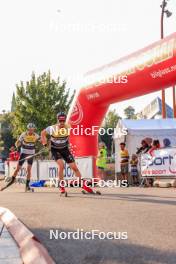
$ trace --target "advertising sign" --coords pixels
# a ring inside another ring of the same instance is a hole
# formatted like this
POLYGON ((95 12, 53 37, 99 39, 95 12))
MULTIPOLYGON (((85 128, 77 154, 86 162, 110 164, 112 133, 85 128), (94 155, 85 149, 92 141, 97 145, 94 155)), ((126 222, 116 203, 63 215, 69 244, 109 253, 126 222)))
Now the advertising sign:
MULTIPOLYGON (((48 180, 59 177, 58 176, 58 167, 55 161, 51 160, 37 160, 39 161, 34 161, 32 169, 32 179, 33 181, 42 180, 48 180)), ((81 173, 82 177, 83 178, 87 179, 91 179, 93 176, 93 166, 92 157, 84 157, 82 158, 76 158, 76 163, 81 173)), ((5 176, 10 178, 13 174, 15 170, 17 165, 17 161, 10 161, 8 166, 7 162, 5 168, 5 176)), ((76 178, 74 173, 71 169, 68 164, 65 163, 64 168, 64 178, 67 180, 76 178)), ((25 163, 21 170, 19 172, 17 178, 21 179, 25 179, 27 175, 27 163, 25 163)))
POLYGON ((152 156, 149 154, 143 154, 141 158, 141 173, 142 177, 151 176, 151 177, 158 176, 166 176, 171 177, 175 176, 176 178, 176 148, 166 148, 164 149, 156 150, 154 151, 152 156))
MULTIPOLYGON (((39 163, 39 179, 42 180, 47 180, 58 177, 58 167, 55 161, 38 161, 39 163)), ((84 178, 89 179, 93 177, 93 172, 92 157, 85 157, 83 158, 77 158, 76 161, 78 167, 81 173, 83 179, 84 178)), ((64 168, 64 179, 69 180, 67 179, 72 179, 76 178, 74 173, 71 169, 68 164, 65 163, 64 168)))
MULTIPOLYGON (((11 177, 13 174, 15 170, 17 165, 17 161, 10 161, 8 166, 7 162, 5 168, 5 176, 7 177, 11 177)), ((17 176, 17 179, 26 179, 27 173, 27 163, 25 162, 23 166, 19 172, 17 176)), ((33 181, 37 181, 38 180, 37 175, 37 161, 35 161, 33 162, 32 171, 32 179, 33 181)))

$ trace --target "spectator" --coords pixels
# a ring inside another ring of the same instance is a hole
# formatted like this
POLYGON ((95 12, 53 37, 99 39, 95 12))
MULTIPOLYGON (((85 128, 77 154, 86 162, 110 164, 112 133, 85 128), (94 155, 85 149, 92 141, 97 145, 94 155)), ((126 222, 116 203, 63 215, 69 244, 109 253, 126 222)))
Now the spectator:
POLYGON ((133 154, 131 159, 130 162, 131 168, 130 173, 130 177, 131 175, 133 185, 135 185, 139 184, 138 179, 138 167, 137 169, 138 163, 138 158, 136 154, 133 154))
MULTIPOLYGON (((141 155, 144 154, 145 154, 153 147, 151 146, 152 142, 152 138, 146 137, 148 138, 143 139, 141 142, 141 147, 137 149, 137 152, 136 153, 138 156, 139 163, 141 163, 141 155)), ((149 181, 146 177, 145 182, 146 186, 150 186, 150 179, 149 181)), ((139 170, 141 170, 141 164, 139 164, 139 170)), ((141 171, 138 175, 138 179, 140 177, 141 173, 141 171)))
POLYGON ((170 148, 171 146, 171 141, 167 138, 166 137, 163 141, 163 147, 166 148, 170 148))
POLYGON ((128 181, 129 165, 129 154, 127 149, 126 148, 126 144, 122 142, 121 144, 120 142, 120 147, 121 151, 120 153, 121 159, 120 163, 121 169, 121 179, 124 180, 128 181))
MULTIPOLYGON (((150 148, 149 153, 153 158, 154 154, 154 151, 160 149, 160 144, 159 140, 153 140, 153 143, 151 149, 150 148)), ((152 187, 153 183, 153 178, 146 178, 145 185, 145 187, 152 187)))
POLYGON ((147 153, 150 149, 151 147, 152 139, 150 138, 146 138, 142 140, 141 143, 141 147, 137 149, 137 150, 136 154, 139 155, 147 153))
POLYGON ((153 142, 152 138, 147 137, 144 139, 147 144, 149 149, 152 147, 152 140, 153 142))
POLYGON ((155 150, 160 149, 160 141, 158 140, 153 140, 152 148, 149 150, 149 153, 152 157, 153 155, 155 150))
POLYGON ((102 179, 100 180, 105 180, 105 172, 107 160, 107 151, 104 143, 102 141, 99 145, 99 149, 98 156, 96 161, 96 165, 98 170, 98 178, 102 179))
POLYGON ((15 146, 12 146, 10 149, 10 151, 8 161, 17 161, 19 158, 19 153, 15 150, 15 146))

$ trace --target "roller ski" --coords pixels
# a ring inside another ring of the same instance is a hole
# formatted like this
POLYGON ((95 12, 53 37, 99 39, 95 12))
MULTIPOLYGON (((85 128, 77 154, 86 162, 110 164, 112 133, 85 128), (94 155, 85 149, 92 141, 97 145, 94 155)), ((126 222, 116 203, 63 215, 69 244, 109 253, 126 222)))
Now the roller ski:
POLYGON ((86 195, 85 194, 100 195, 101 195, 101 192, 99 191, 95 191, 91 188, 88 186, 87 187, 86 181, 83 181, 83 185, 82 189, 83 187, 82 194, 86 195))
POLYGON ((101 195, 101 192, 99 191, 95 191, 89 192, 83 189, 82 192, 82 194, 86 195, 87 194, 97 195, 101 195))
POLYGON ((15 177, 11 177, 10 181, 4 186, 5 187, 0 188, 0 191, 3 191, 15 183, 15 177))
POLYGON ((65 196, 63 197, 68 197, 68 194, 63 186, 62 188, 61 186, 60 191, 60 197, 65 196))

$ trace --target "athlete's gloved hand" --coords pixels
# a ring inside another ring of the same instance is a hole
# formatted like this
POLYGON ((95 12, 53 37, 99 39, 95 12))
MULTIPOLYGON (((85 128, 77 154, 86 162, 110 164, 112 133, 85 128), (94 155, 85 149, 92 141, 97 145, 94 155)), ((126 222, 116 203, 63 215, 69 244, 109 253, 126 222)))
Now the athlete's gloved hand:
POLYGON ((47 147, 48 146, 47 143, 42 145, 44 146, 42 147, 47 147))
POLYGON ((42 151, 44 155, 48 155, 49 151, 48 146, 47 144, 43 144, 43 150, 42 151))

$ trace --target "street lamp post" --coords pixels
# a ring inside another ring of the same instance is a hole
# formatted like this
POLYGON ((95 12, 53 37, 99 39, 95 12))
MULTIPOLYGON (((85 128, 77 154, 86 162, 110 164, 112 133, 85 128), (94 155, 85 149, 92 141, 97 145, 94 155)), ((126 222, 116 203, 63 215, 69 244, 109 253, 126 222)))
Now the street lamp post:
MULTIPOLYGON (((164 15, 165 13, 167 17, 169 17, 173 14, 168 10, 166 10, 167 2, 169 0, 163 0, 161 5, 160 7, 162 8, 161 17, 161 39, 165 38, 164 37, 164 15)), ((166 110, 165 95, 165 91, 166 90, 162 89, 162 118, 166 118, 166 110)), ((173 87, 173 93, 175 93, 175 87, 173 87)), ((175 106, 174 107, 175 109, 175 106)))
MULTIPOLYGON (((166 0, 163 0, 161 7, 162 8, 161 17, 161 39, 165 38, 164 37, 164 16, 165 10, 166 4, 167 6, 166 0)), ((166 90, 162 89, 162 118, 166 118, 166 111, 165 96, 165 91, 166 90)))

